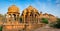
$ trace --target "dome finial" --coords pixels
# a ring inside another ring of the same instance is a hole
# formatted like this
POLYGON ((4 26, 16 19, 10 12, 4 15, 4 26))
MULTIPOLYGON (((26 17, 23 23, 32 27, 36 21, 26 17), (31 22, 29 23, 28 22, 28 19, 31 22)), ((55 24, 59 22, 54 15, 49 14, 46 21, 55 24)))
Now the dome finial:
POLYGON ((43 11, 39 12, 42 13, 42 12, 43 11))
POLYGON ((35 7, 32 6, 30 4, 28 8, 32 8, 31 9, 35 7))
POLYGON ((32 7, 32 5, 29 5, 29 7, 32 7))

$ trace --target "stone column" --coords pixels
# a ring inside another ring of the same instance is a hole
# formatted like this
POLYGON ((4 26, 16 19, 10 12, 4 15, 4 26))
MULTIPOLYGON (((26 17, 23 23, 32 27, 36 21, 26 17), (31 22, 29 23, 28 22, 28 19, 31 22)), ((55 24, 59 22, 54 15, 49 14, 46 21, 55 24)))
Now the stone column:
POLYGON ((6 22, 7 22, 9 17, 7 13, 6 16, 6 22))
POLYGON ((11 15, 8 15, 7 21, 8 23, 10 19, 11 21, 11 15))
POLYGON ((32 24, 32 16, 30 16, 31 21, 30 21, 32 24))
POLYGON ((17 13, 17 21, 19 21, 19 15, 17 13))
POLYGON ((16 15, 16 22, 17 20, 17 13, 16 15))
POLYGON ((24 21, 23 21, 25 24, 25 14, 24 17, 24 21))
POLYGON ((14 20, 13 22, 14 18, 13 20, 13 14, 11 14, 10 20, 12 20, 8 22, 11 22, 13 25, 14 20))
POLYGON ((30 13, 29 11, 28 18, 29 20, 28 23, 32 22, 30 20, 30 13))
POLYGON ((14 22, 15 20, 14 15, 12 13, 12 18, 14 22))
POLYGON ((38 24, 40 24, 40 21, 38 16, 38 24))

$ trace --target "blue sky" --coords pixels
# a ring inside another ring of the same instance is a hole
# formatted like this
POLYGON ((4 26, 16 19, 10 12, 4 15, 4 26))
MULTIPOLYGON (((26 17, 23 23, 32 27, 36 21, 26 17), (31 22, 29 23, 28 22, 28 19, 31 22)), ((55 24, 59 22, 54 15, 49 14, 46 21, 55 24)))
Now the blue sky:
POLYGON ((60 17, 60 0, 0 0, 0 14, 6 14, 8 10, 9 6, 13 5, 17 5, 15 6, 19 7, 20 11, 21 14, 22 12, 22 11, 30 5, 34 7, 35 8, 40 12, 43 11, 41 12, 46 13, 54 15, 57 17, 60 17))

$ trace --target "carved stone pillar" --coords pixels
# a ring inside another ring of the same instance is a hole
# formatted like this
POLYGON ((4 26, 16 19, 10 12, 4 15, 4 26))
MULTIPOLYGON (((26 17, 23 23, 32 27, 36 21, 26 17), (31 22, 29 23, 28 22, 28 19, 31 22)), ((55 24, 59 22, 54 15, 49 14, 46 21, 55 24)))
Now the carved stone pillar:
POLYGON ((16 15, 16 22, 17 20, 17 13, 16 15))
POLYGON ((24 16, 24 24, 25 22, 25 14, 24 16))
POLYGON ((40 21, 38 16, 38 24, 40 24, 40 21))

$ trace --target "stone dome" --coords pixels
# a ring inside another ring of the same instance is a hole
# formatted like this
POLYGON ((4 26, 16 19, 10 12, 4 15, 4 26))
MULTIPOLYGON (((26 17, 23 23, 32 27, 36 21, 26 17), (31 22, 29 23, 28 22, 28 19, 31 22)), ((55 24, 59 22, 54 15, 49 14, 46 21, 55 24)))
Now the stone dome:
POLYGON ((39 14, 37 9, 36 9, 30 5, 29 7, 23 10, 22 15, 26 15, 30 13, 31 15, 32 12, 36 14, 39 14))
POLYGON ((29 12, 33 12, 31 11, 35 12, 38 12, 38 10, 31 6, 30 6, 24 10, 23 11, 24 13, 29 12))
POLYGON ((14 5, 13 5, 8 8, 8 12, 19 12, 19 8, 14 5))

